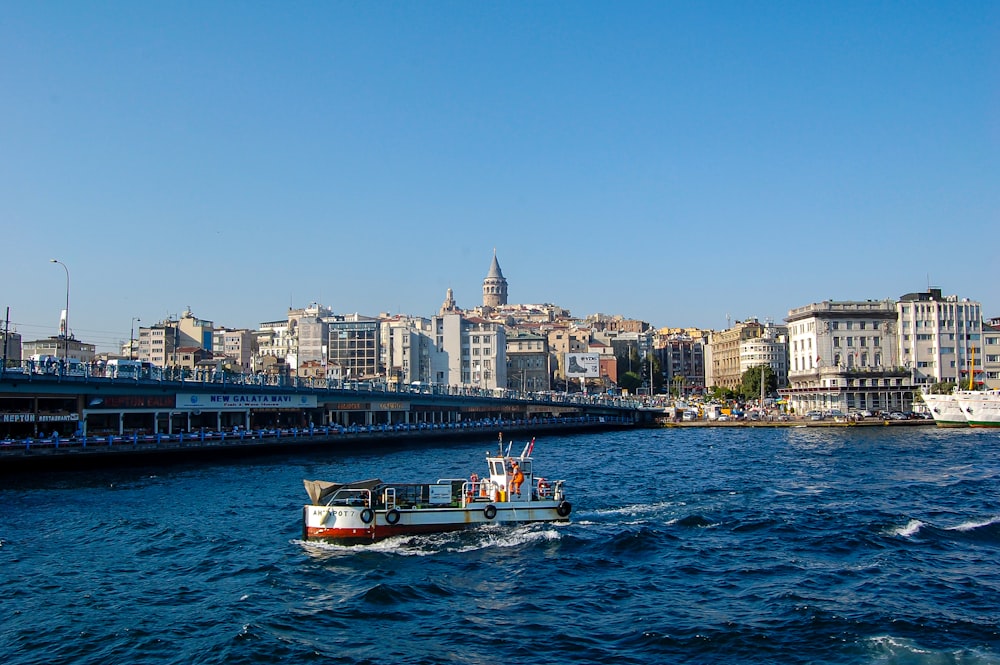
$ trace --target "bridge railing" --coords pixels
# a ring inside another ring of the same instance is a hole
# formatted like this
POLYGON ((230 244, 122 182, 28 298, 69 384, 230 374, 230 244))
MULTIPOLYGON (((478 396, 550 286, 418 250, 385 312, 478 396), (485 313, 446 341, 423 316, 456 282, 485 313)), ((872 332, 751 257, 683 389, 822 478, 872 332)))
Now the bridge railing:
POLYGON ((29 360, 18 364, 12 364, 3 370, 3 377, 10 378, 41 379, 83 383, 94 381, 141 385, 171 383, 204 387, 213 386, 236 386, 261 389, 265 388, 298 389, 318 391, 345 391, 381 394, 415 394, 575 405, 604 406, 633 409, 642 405, 642 401, 629 397, 604 394, 564 393, 549 391, 525 391, 495 388, 491 389, 465 385, 387 383, 376 380, 349 380, 231 372, 201 369, 145 367, 128 375, 110 376, 106 367, 96 363, 77 363, 67 369, 61 361, 41 364, 29 360))

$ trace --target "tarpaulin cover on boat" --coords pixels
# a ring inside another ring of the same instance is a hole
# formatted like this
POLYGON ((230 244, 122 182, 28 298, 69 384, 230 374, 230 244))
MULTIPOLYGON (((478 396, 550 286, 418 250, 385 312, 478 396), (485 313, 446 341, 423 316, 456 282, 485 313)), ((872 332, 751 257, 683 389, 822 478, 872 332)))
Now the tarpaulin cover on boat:
POLYGON ((326 481, 310 480, 304 480, 305 489, 310 498, 312 505, 323 505, 328 498, 339 489, 364 489, 371 490, 384 483, 379 478, 349 483, 339 483, 326 481))

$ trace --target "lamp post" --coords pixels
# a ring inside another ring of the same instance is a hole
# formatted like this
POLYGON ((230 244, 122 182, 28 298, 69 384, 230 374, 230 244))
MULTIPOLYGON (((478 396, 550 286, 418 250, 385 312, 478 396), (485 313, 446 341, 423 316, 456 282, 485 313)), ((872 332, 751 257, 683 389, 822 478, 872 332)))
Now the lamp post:
POLYGON ((65 317, 64 324, 65 328, 64 333, 64 372, 67 368, 68 362, 68 352, 69 330, 68 320, 69 310, 70 278, 68 267, 65 264, 58 260, 53 258, 50 262, 61 265, 66 273, 66 294, 65 317))
POLYGON ((131 323, 130 336, 130 348, 129 346, 130 354, 130 359, 134 359, 134 324, 137 322, 141 322, 141 319, 137 317, 132 317, 131 323))

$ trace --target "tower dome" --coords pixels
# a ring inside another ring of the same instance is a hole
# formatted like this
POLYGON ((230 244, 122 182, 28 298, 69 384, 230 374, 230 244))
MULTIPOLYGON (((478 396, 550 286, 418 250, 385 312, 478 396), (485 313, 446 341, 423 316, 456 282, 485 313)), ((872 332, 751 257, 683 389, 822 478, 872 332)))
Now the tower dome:
POLYGON ((483 282, 483 307, 495 307, 508 304, 508 286, 507 281, 504 277, 498 262, 495 248, 493 259, 487 275, 483 282))

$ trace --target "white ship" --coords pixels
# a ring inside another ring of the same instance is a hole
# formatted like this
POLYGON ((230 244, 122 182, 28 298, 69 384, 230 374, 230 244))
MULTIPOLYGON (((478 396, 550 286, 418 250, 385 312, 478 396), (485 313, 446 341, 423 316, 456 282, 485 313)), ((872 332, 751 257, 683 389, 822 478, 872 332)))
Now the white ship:
POLYGON ((955 393, 957 401, 970 427, 1000 427, 1000 390, 988 390, 986 391, 961 391, 955 393))
POLYGON ((967 427, 969 423, 955 393, 941 394, 922 393, 922 397, 938 427, 967 427))

